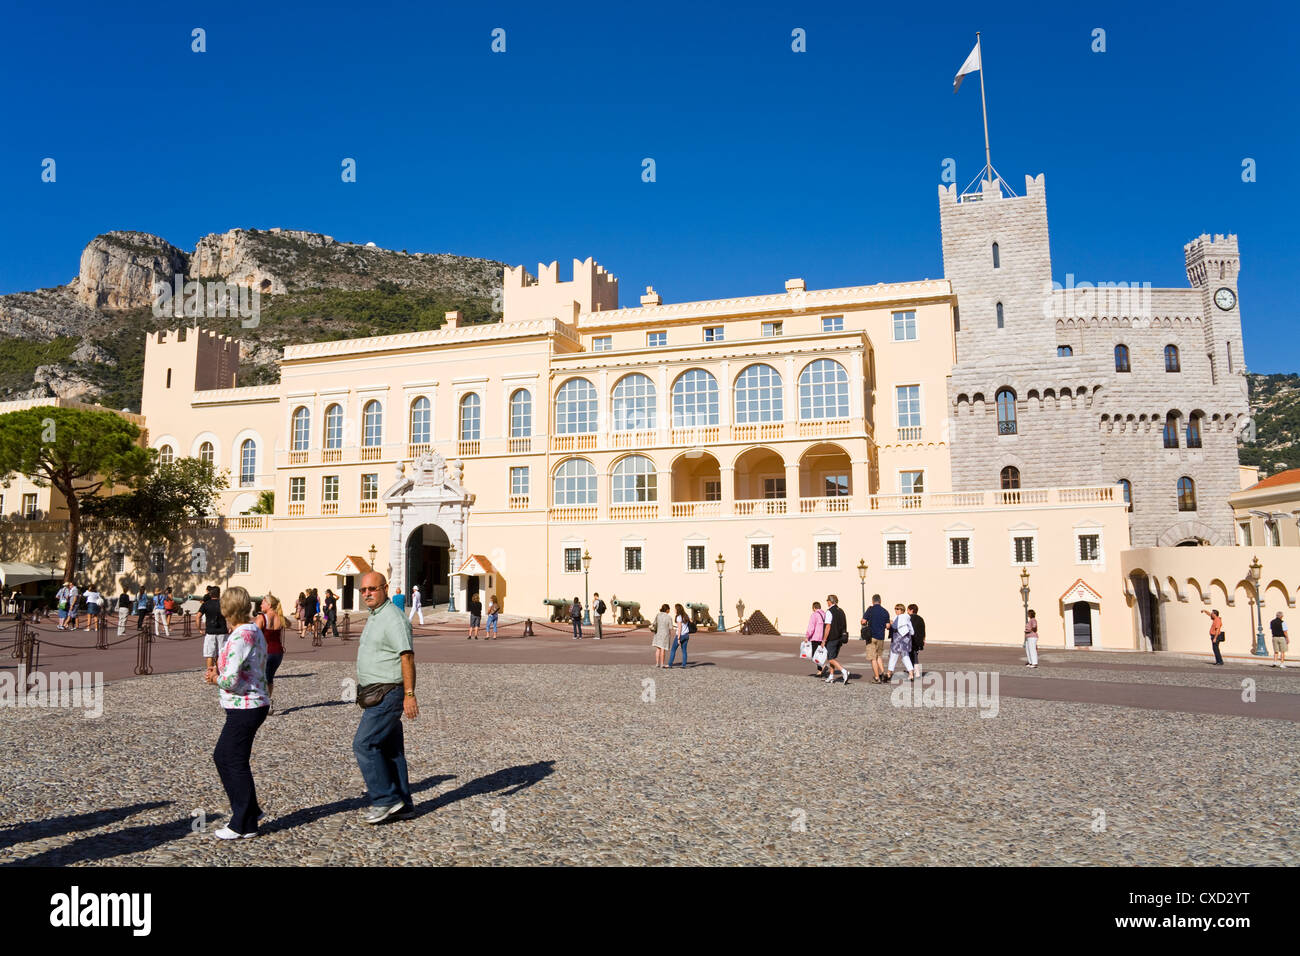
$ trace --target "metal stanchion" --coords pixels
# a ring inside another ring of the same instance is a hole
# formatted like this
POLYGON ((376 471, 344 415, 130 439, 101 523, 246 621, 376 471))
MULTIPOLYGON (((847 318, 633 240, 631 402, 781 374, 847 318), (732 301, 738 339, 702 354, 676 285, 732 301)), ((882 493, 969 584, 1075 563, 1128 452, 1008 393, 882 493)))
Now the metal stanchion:
POLYGON ((148 675, 152 673, 151 660, 151 646, 153 638, 150 629, 146 627, 139 632, 137 659, 134 671, 135 675, 148 675))
POLYGON ((526 618, 523 632, 521 636, 524 637, 530 637, 535 636, 532 625, 531 618, 526 618))

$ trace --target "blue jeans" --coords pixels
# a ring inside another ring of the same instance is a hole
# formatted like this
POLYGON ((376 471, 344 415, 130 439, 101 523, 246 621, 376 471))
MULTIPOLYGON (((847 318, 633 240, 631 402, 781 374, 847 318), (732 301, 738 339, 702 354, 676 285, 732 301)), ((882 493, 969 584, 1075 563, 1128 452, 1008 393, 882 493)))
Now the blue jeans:
POLYGON ((683 659, 682 664, 683 668, 687 666, 687 645, 689 638, 681 636, 675 636, 670 652, 668 666, 672 667, 679 645, 681 650, 683 659))
POLYGON ((379 704, 364 710, 353 743, 353 751, 366 784, 371 805, 375 807, 390 807, 399 803, 409 808, 413 806, 404 751, 404 736, 401 722, 404 705, 404 688, 400 685, 390 691, 379 704))
POLYGON ((582 621, 581 617, 571 618, 573 627, 574 637, 577 639, 581 639, 582 635, 582 621))

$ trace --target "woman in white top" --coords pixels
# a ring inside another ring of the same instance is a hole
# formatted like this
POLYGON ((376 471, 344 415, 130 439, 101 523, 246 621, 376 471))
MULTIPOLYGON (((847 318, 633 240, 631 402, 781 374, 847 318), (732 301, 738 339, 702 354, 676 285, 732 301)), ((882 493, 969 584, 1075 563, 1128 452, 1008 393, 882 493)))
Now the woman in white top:
POLYGON ((679 602, 674 607, 676 616, 675 623, 674 638, 668 661, 668 668, 672 667, 679 645, 682 652, 683 661, 681 666, 685 669, 688 665, 687 660, 687 644, 690 632, 689 627, 690 617, 679 602))
POLYGON ((665 653, 669 648, 674 625, 669 612, 669 605, 665 603, 661 607, 653 622, 654 634, 652 645, 655 649, 655 664, 657 668, 665 668, 665 653))
POLYGON ((901 603, 895 606, 895 616, 892 623, 892 636, 890 654, 885 681, 891 681, 896 663, 901 656, 909 675, 909 680, 915 680, 914 666, 910 656, 912 638, 914 631, 910 616, 901 603))

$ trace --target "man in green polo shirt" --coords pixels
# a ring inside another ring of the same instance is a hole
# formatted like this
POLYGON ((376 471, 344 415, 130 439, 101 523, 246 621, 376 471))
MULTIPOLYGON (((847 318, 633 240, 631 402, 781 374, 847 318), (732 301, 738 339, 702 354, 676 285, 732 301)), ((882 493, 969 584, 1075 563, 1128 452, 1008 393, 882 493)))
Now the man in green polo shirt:
POLYGON ((382 574, 371 572, 361 577, 361 598, 371 612, 360 638, 357 662, 357 679, 359 691, 370 685, 391 685, 378 704, 364 709, 353 743, 354 754, 366 784, 372 806, 361 816, 364 823, 377 824, 393 816, 404 817, 414 812, 409 783, 401 718, 416 719, 420 713, 414 692, 416 679, 411 627, 406 618, 389 599, 386 579, 382 574))

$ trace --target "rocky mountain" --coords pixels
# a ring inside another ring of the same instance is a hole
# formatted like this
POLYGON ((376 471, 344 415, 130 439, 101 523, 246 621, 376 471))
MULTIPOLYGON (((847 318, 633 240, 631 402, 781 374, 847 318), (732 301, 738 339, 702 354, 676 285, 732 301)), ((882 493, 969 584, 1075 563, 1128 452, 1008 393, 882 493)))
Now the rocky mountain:
POLYGON ((1300 374, 1257 374, 1247 373, 1254 428, 1254 441, 1242 443, 1239 449, 1240 463, 1260 466, 1264 475, 1294 467, 1300 467, 1300 374))
POLYGON ((470 323, 496 320, 503 262, 444 254, 412 253, 343 242, 319 233, 278 229, 231 231, 203 236, 191 254, 147 232, 114 231, 95 237, 83 251, 77 276, 64 286, 0 296, 0 400, 54 396, 73 397, 138 410, 145 332, 195 321, 241 339, 241 383, 248 384, 274 380, 284 345, 439 327, 447 310, 460 309, 470 323), (180 319, 168 314, 155 315, 155 284, 174 286, 180 281, 221 282, 258 293, 259 314, 254 324, 235 316, 180 319))

